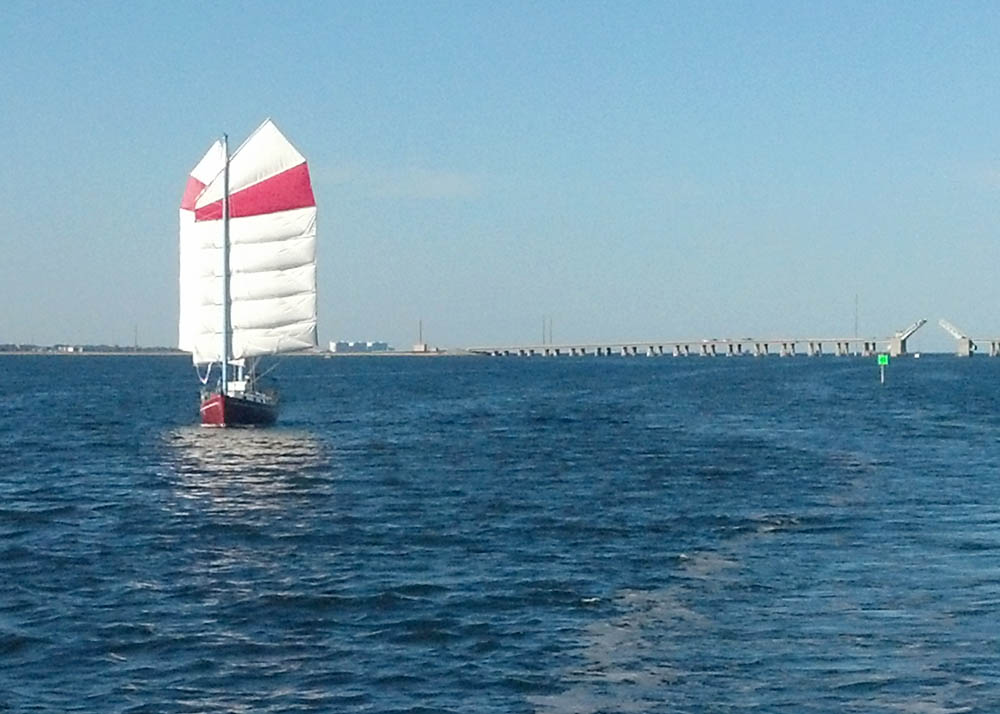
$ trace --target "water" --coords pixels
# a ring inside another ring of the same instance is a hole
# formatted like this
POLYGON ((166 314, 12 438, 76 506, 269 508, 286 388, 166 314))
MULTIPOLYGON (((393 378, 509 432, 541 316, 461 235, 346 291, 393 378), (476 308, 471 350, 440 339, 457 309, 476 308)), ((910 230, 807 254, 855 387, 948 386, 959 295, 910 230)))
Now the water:
POLYGON ((2 357, 0 376, 0 711, 267 712, 989 712, 1000 710, 1000 412, 1000 360, 927 357, 892 361, 883 387, 873 359, 420 358, 286 359, 279 369, 285 404, 280 427, 266 430, 209 430, 195 427, 197 380, 183 357, 2 357))

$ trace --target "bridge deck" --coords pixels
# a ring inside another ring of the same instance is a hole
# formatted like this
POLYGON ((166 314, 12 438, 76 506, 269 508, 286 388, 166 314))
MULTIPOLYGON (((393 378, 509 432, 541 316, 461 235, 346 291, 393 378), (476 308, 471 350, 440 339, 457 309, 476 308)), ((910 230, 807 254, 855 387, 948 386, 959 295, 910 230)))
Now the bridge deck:
POLYGON ((646 354, 650 355, 671 354, 678 356, 697 354, 712 356, 721 354, 734 355, 752 354, 760 356, 773 353, 787 355, 796 354, 801 347, 809 355, 823 354, 824 346, 839 355, 859 353, 868 355, 878 353, 880 345, 888 346, 893 338, 857 337, 792 337, 762 338, 744 337, 734 338, 642 340, 632 340, 605 342, 578 342, 554 344, 536 344, 477 346, 466 348, 469 352, 491 355, 576 355, 595 354, 599 355, 622 354, 627 355, 646 354))

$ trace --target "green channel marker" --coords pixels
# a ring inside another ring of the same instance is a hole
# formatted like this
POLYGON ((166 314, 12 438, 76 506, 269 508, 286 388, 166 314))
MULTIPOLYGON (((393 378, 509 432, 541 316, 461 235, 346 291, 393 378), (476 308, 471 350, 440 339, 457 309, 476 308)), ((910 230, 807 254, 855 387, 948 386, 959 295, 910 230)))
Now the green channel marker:
POLYGON ((878 354, 878 364, 881 366, 885 366, 889 364, 889 354, 878 354))

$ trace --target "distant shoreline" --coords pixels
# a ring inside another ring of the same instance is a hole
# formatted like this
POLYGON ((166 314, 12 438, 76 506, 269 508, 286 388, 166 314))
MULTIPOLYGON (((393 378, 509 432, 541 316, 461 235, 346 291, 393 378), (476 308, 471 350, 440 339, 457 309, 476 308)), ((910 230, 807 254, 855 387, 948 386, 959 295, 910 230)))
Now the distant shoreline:
POLYGON ((68 357, 91 356, 189 356, 189 354, 178 350, 162 349, 119 350, 103 350, 99 349, 66 351, 47 348, 28 350, 0 350, 0 356, 53 356, 68 357))
MULTIPOLYGON (((131 357, 154 356, 170 356, 190 358, 190 353, 178 350, 165 348, 161 349, 156 348, 133 350, 96 349, 92 350, 76 349, 72 351, 48 348, 25 350, 0 350, 0 356, 47 356, 70 357, 105 356, 127 356, 131 357)), ((365 352, 303 352, 285 353, 280 357, 345 358, 362 357, 366 358, 377 357, 428 357, 451 356, 479 356, 464 350, 443 350, 427 352, 393 351, 365 352)))

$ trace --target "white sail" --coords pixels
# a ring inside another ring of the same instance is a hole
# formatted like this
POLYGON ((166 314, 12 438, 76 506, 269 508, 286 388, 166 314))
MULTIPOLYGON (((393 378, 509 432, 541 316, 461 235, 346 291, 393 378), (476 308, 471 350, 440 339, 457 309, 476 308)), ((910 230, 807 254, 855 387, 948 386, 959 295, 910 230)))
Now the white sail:
MULTIPOLYGON (((230 158, 229 180, 230 246, 230 311, 232 331, 232 359, 296 351, 316 346, 316 208, 306 161, 269 119, 260 126, 230 158)), ((224 158, 221 144, 215 144, 191 173, 180 211, 180 297, 179 348, 191 352, 196 365, 222 360, 222 207, 224 158)))

